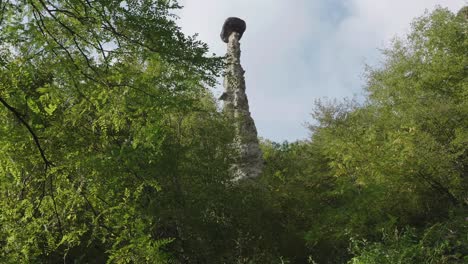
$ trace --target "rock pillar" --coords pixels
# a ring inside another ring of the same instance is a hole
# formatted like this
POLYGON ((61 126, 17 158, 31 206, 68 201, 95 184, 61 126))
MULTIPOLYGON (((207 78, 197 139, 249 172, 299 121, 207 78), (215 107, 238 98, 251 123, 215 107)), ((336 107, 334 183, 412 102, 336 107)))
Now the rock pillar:
POLYGON ((246 26, 244 21, 238 18, 228 18, 225 23, 221 35, 222 40, 227 43, 227 62, 224 79, 224 92, 220 99, 224 101, 224 111, 227 116, 232 119, 236 129, 235 138, 233 143, 238 155, 232 169, 235 180, 258 177, 262 171, 264 163, 258 140, 256 127, 249 111, 249 107, 244 76, 245 72, 240 63, 240 56, 241 54, 239 41, 244 33, 246 26))

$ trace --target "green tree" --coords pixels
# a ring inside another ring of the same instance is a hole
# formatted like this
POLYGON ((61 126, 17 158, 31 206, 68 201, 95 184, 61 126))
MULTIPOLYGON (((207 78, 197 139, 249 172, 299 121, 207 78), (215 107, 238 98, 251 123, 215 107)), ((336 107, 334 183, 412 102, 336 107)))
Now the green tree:
MULTIPOLYGON (((338 180, 339 197, 347 198, 332 215, 336 221, 327 222, 341 227, 341 233, 349 238, 358 237, 379 241, 381 230, 401 229, 408 225, 421 229, 466 212, 466 199, 468 195, 467 164, 468 91, 466 50, 468 49, 466 35, 468 23, 465 17, 456 15, 445 9, 440 8, 415 20, 412 25, 412 32, 404 39, 396 39, 391 48, 384 51, 386 58, 382 67, 368 70, 367 101, 360 105, 353 103, 331 104, 319 104, 314 115, 319 122, 311 127, 313 134, 311 144, 319 146, 320 152, 326 157, 331 172, 338 180), (335 218, 340 215, 345 217, 335 218)), ((312 232, 309 240, 317 237, 316 232, 312 232)), ((371 261, 358 263, 376 263, 371 261)))
POLYGON ((32 0, 28 1, 1 1, 0 39, 0 175, 1 202, 0 227, 1 260, 6 263, 63 261, 129 263, 164 262, 167 254, 160 248, 173 240, 184 237, 177 224, 184 216, 175 214, 176 207, 187 201, 186 177, 190 179, 193 189, 209 184, 226 181, 229 134, 223 118, 215 110, 215 104, 205 87, 213 84, 222 64, 220 58, 206 57, 207 46, 193 38, 184 36, 174 22, 171 11, 180 7, 170 1, 67 1, 32 0), (157 214, 166 207, 172 207, 172 223, 177 229, 175 233, 164 233, 164 213, 157 214), (171 203, 155 206, 170 199, 171 203))
POLYGON ((362 104, 348 99, 343 102, 318 101, 312 114, 315 120, 309 127, 312 135, 310 141, 279 144, 268 142, 262 143, 267 167, 261 180, 271 193, 270 199, 280 223, 281 241, 285 243, 280 254, 294 263, 304 263, 309 255, 309 261, 320 263, 346 263, 353 257, 352 263, 462 263, 467 250, 463 246, 468 193, 467 168, 468 87, 467 82, 467 21, 462 10, 458 16, 445 9, 440 8, 415 20, 410 34, 404 39, 396 39, 390 48, 384 51, 385 61, 379 68, 367 68, 367 99, 362 104))
POLYGON ((399 263, 412 263, 416 264, 423 263, 435 264, 456 263, 465 263, 468 259, 468 243, 466 235, 468 226, 464 222, 463 216, 449 221, 432 225, 421 232, 414 229, 408 229, 403 232, 396 230, 393 233, 389 232, 384 232, 380 242, 354 241, 352 247, 353 253, 357 255, 349 263, 357 264, 378 263, 386 263, 390 264, 399 263))

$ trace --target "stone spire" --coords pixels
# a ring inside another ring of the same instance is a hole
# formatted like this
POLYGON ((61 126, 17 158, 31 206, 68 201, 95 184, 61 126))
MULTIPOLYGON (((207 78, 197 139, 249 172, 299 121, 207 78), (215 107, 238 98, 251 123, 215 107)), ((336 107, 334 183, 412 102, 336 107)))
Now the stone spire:
POLYGON ((236 136, 233 144, 238 153, 238 157, 233 167, 233 173, 236 180, 258 177, 262 171, 264 163, 257 136, 257 132, 254 121, 250 114, 248 100, 245 91, 246 89, 244 75, 244 71, 240 63, 240 57, 241 53, 239 40, 241 39, 246 27, 246 23, 239 18, 231 17, 225 21, 221 34, 221 39, 227 43, 227 62, 224 79, 224 86, 225 90, 220 99, 224 101, 224 111, 227 116, 232 119, 235 125, 236 132, 236 136))

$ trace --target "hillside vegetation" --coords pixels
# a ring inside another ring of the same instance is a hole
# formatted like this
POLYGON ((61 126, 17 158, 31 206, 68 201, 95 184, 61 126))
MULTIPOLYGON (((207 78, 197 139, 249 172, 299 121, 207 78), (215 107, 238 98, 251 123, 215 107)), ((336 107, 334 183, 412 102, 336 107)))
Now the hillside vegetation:
POLYGON ((350 100, 311 102, 310 138, 306 141, 278 143, 262 140, 265 168, 260 178, 234 183, 229 172, 235 153, 230 144, 234 136, 232 124, 217 108, 215 99, 207 88, 213 87, 223 68, 223 58, 207 56, 207 45, 182 33, 175 23, 172 12, 180 7, 170 1, 136 0, 124 1, 22 0, 0 2, 0 263, 301 263, 400 264, 415 263, 440 264, 468 263, 468 25, 466 8, 458 14, 439 8, 416 19, 408 36, 394 41, 384 52, 385 60, 379 67, 366 69, 366 100, 360 103, 350 100))

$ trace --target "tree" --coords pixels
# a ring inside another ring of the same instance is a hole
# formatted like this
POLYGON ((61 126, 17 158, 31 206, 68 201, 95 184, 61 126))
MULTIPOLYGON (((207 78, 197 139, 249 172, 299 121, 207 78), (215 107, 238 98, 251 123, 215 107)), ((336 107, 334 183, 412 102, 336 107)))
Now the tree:
POLYGON ((303 263, 307 259, 321 263, 419 263, 463 263, 466 250, 463 234, 467 204, 468 184, 466 175, 467 153, 466 135, 468 124, 466 57, 467 43, 466 39, 467 23, 465 16, 456 15, 445 9, 440 8, 415 20, 412 25, 412 32, 404 39, 397 39, 384 53, 386 59, 379 68, 367 68, 367 101, 360 103, 351 100, 317 102, 313 115, 315 122, 309 125, 311 136, 310 141, 280 144, 263 142, 266 166, 262 181, 272 193, 270 198, 283 230, 282 241, 298 250, 291 254, 292 247, 283 247, 280 253, 294 263, 303 263))
POLYGON ((463 263, 466 252, 466 226, 468 110, 466 71, 467 30, 466 9, 457 15, 440 8, 415 20, 412 31, 406 39, 396 40, 391 48, 385 51, 386 59, 381 67, 368 69, 367 98, 365 102, 317 103, 309 141, 279 144, 266 140, 261 143, 267 167, 259 179, 233 183, 229 171, 235 156, 232 149, 233 127, 217 109, 216 101, 206 87, 213 85, 223 63, 222 58, 206 56, 207 46, 193 38, 184 36, 174 22, 173 10, 180 7, 172 1, 138 1, 13 0, 0 2, 0 256, 2 263, 71 263, 287 263, 377 263, 463 263))
MULTIPOLYGON (((391 48, 384 51, 386 58, 381 68, 368 69, 367 101, 361 105, 357 104, 320 104, 315 115, 319 124, 312 127, 312 145, 318 145, 328 161, 331 172, 337 179, 344 178, 349 180, 341 180, 342 197, 348 197, 340 209, 348 216, 335 224, 345 229, 349 237, 359 237, 378 242, 380 230, 402 229, 409 225, 420 230, 451 218, 455 218, 465 211, 468 186, 466 171, 468 152, 466 138, 468 124, 466 55, 467 45, 466 36, 468 21, 462 16, 458 16, 445 9, 440 8, 415 20, 411 32, 406 39, 396 40, 391 48)), ((371 261, 355 263, 375 263, 371 261)))
POLYGON ((223 166, 227 166, 229 147, 222 149, 229 137, 222 117, 216 113, 213 101, 204 86, 213 84, 222 64, 221 58, 206 56, 207 46, 193 38, 184 36, 174 22, 171 10, 180 7, 167 1, 65 1, 30 0, 26 1, 1 1, 0 38, 0 142, 1 205, 0 228, 1 259, 7 263, 30 262, 53 262, 69 260, 124 263, 133 262, 164 261, 166 256, 160 247, 183 235, 158 233, 157 228, 163 224, 153 210, 162 188, 166 191, 164 200, 171 197, 182 203, 185 191, 182 177, 189 177, 186 166, 197 159, 207 169, 200 173, 210 181, 221 172, 216 182, 223 181, 223 166), (208 131, 209 141, 199 135, 208 131), (196 125, 199 121, 208 126, 196 125))

